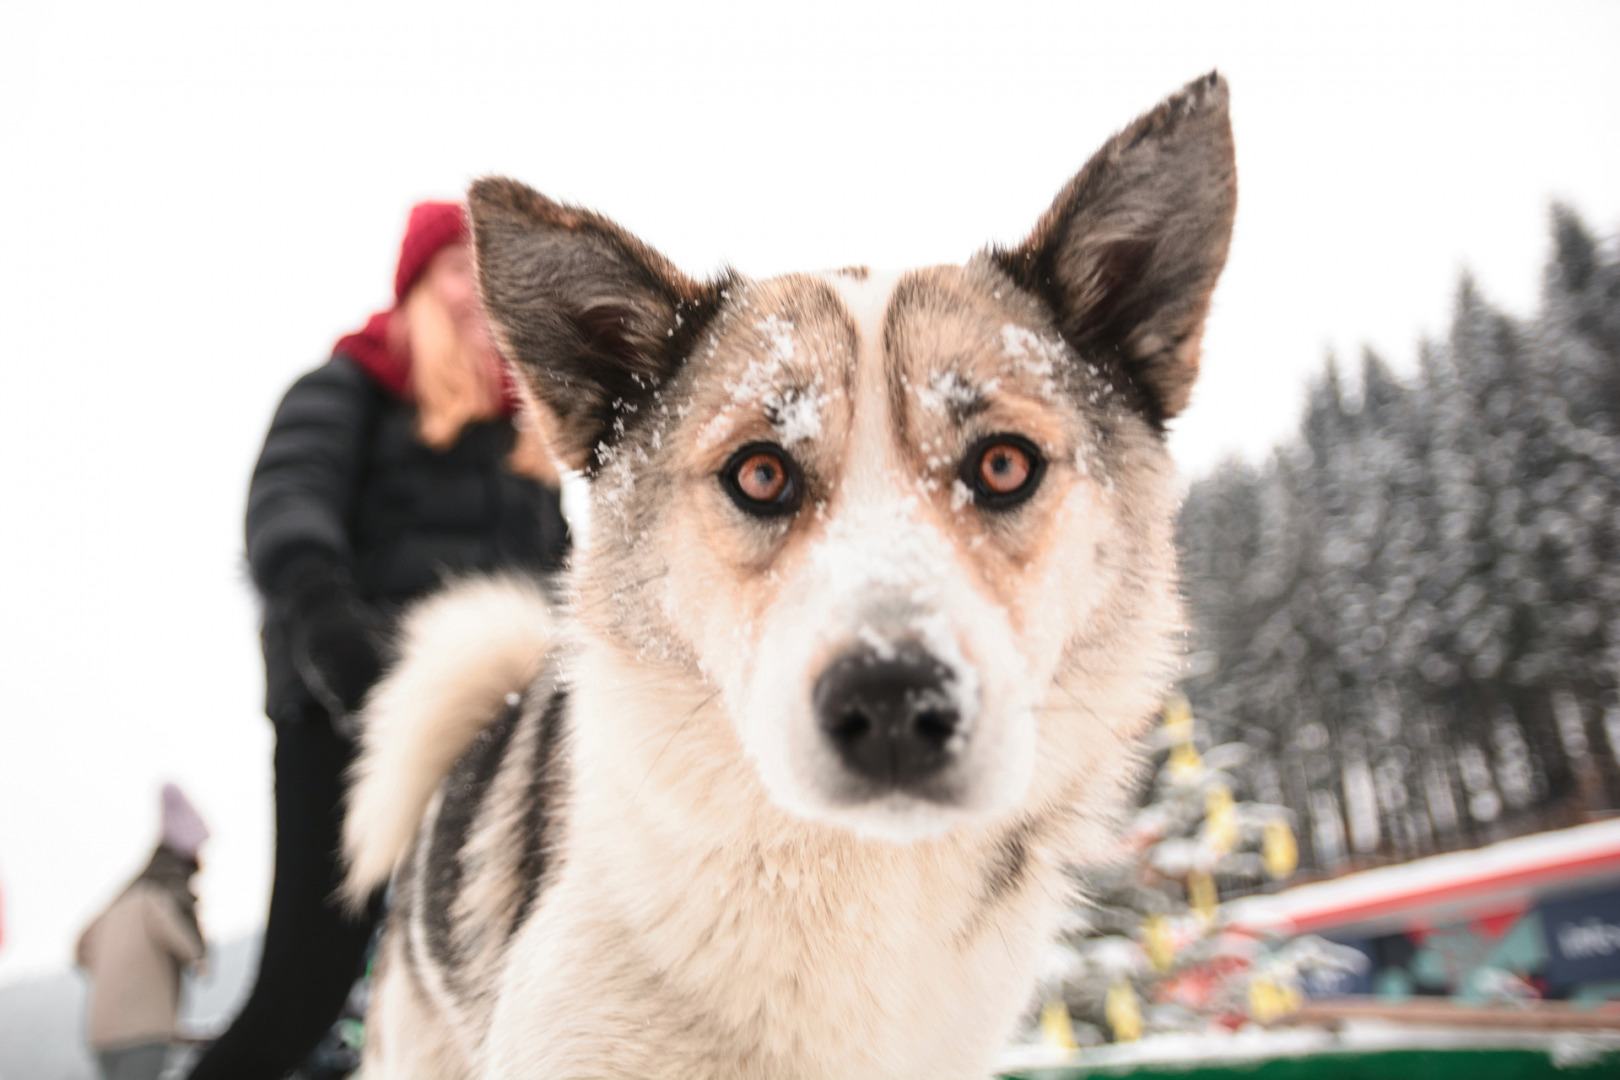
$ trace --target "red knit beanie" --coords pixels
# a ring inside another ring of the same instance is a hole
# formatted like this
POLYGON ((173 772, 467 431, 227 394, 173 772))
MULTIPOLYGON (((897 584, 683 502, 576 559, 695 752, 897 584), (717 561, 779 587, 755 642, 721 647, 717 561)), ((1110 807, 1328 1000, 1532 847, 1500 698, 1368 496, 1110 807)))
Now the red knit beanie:
POLYGON ((460 203, 442 202, 424 202, 412 207, 402 245, 395 280, 395 302, 402 302, 435 254, 451 244, 468 242, 470 234, 464 207, 460 203))

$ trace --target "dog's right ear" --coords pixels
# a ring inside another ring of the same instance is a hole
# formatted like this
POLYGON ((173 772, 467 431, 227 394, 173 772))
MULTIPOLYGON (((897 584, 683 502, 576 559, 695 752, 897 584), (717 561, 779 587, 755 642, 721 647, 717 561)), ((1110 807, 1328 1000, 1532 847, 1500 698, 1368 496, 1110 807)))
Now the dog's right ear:
POLYGON ((1211 294, 1226 259, 1236 205, 1235 167, 1226 82, 1213 72, 1189 84, 1111 139, 1064 189, 1024 243, 1015 249, 992 252, 999 265, 1022 287, 1048 301, 1068 342, 1086 359, 1117 368, 1141 393, 1145 411, 1157 422, 1173 417, 1186 406, 1199 366, 1199 347, 1211 294))
POLYGON ((553 450, 566 465, 592 475, 604 462, 640 401, 677 371, 698 329, 719 306, 723 282, 699 283, 614 223, 593 212, 555 202, 516 181, 487 177, 472 184, 468 198, 482 297, 501 347, 555 421, 549 433, 553 450))

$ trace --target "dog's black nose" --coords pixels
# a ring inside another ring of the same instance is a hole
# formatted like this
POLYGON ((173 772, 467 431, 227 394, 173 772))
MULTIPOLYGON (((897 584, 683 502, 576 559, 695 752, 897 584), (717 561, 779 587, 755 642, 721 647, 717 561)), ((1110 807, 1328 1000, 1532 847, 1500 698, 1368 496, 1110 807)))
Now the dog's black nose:
POLYGON ((884 654, 866 648, 834 660, 819 677, 812 697, 819 725, 848 769, 881 785, 903 787, 922 781, 943 769, 953 756, 952 741, 961 725, 959 709, 949 687, 952 671, 919 646, 907 644, 895 647, 884 654))

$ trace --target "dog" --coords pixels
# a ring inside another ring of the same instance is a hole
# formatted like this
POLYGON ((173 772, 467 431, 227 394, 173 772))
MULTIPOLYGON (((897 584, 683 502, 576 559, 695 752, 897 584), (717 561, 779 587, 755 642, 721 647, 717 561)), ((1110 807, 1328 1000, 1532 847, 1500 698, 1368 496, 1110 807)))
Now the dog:
POLYGON ((1191 83, 1115 136, 1075 175, 1021 245, 891 276, 858 269, 750 280, 733 272, 697 281, 608 219, 498 177, 477 181, 468 192, 482 296, 501 345, 549 427, 555 453, 589 485, 590 526, 554 605, 539 584, 513 577, 466 581, 427 601, 403 622, 400 662, 368 702, 344 834, 351 900, 394 883, 367 1030, 365 1075, 380 1078, 983 1078, 1032 997, 1038 962, 1070 900, 1063 866, 1102 854, 1141 759, 1140 740, 1178 668, 1181 623, 1172 529, 1179 493, 1165 445, 1165 424, 1188 404, 1207 310, 1228 249, 1237 195, 1226 82, 1214 72, 1191 83))

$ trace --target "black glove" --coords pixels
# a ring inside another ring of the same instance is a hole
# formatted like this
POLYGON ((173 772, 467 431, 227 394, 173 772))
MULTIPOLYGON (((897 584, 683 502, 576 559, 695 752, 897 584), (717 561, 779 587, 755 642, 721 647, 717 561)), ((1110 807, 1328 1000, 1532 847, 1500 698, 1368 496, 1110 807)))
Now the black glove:
POLYGON ((329 555, 304 556, 278 576, 270 599, 286 617, 294 666, 310 693, 342 729, 347 714, 358 709, 367 691, 377 680, 383 668, 383 622, 379 616, 357 596, 346 570, 329 555))

